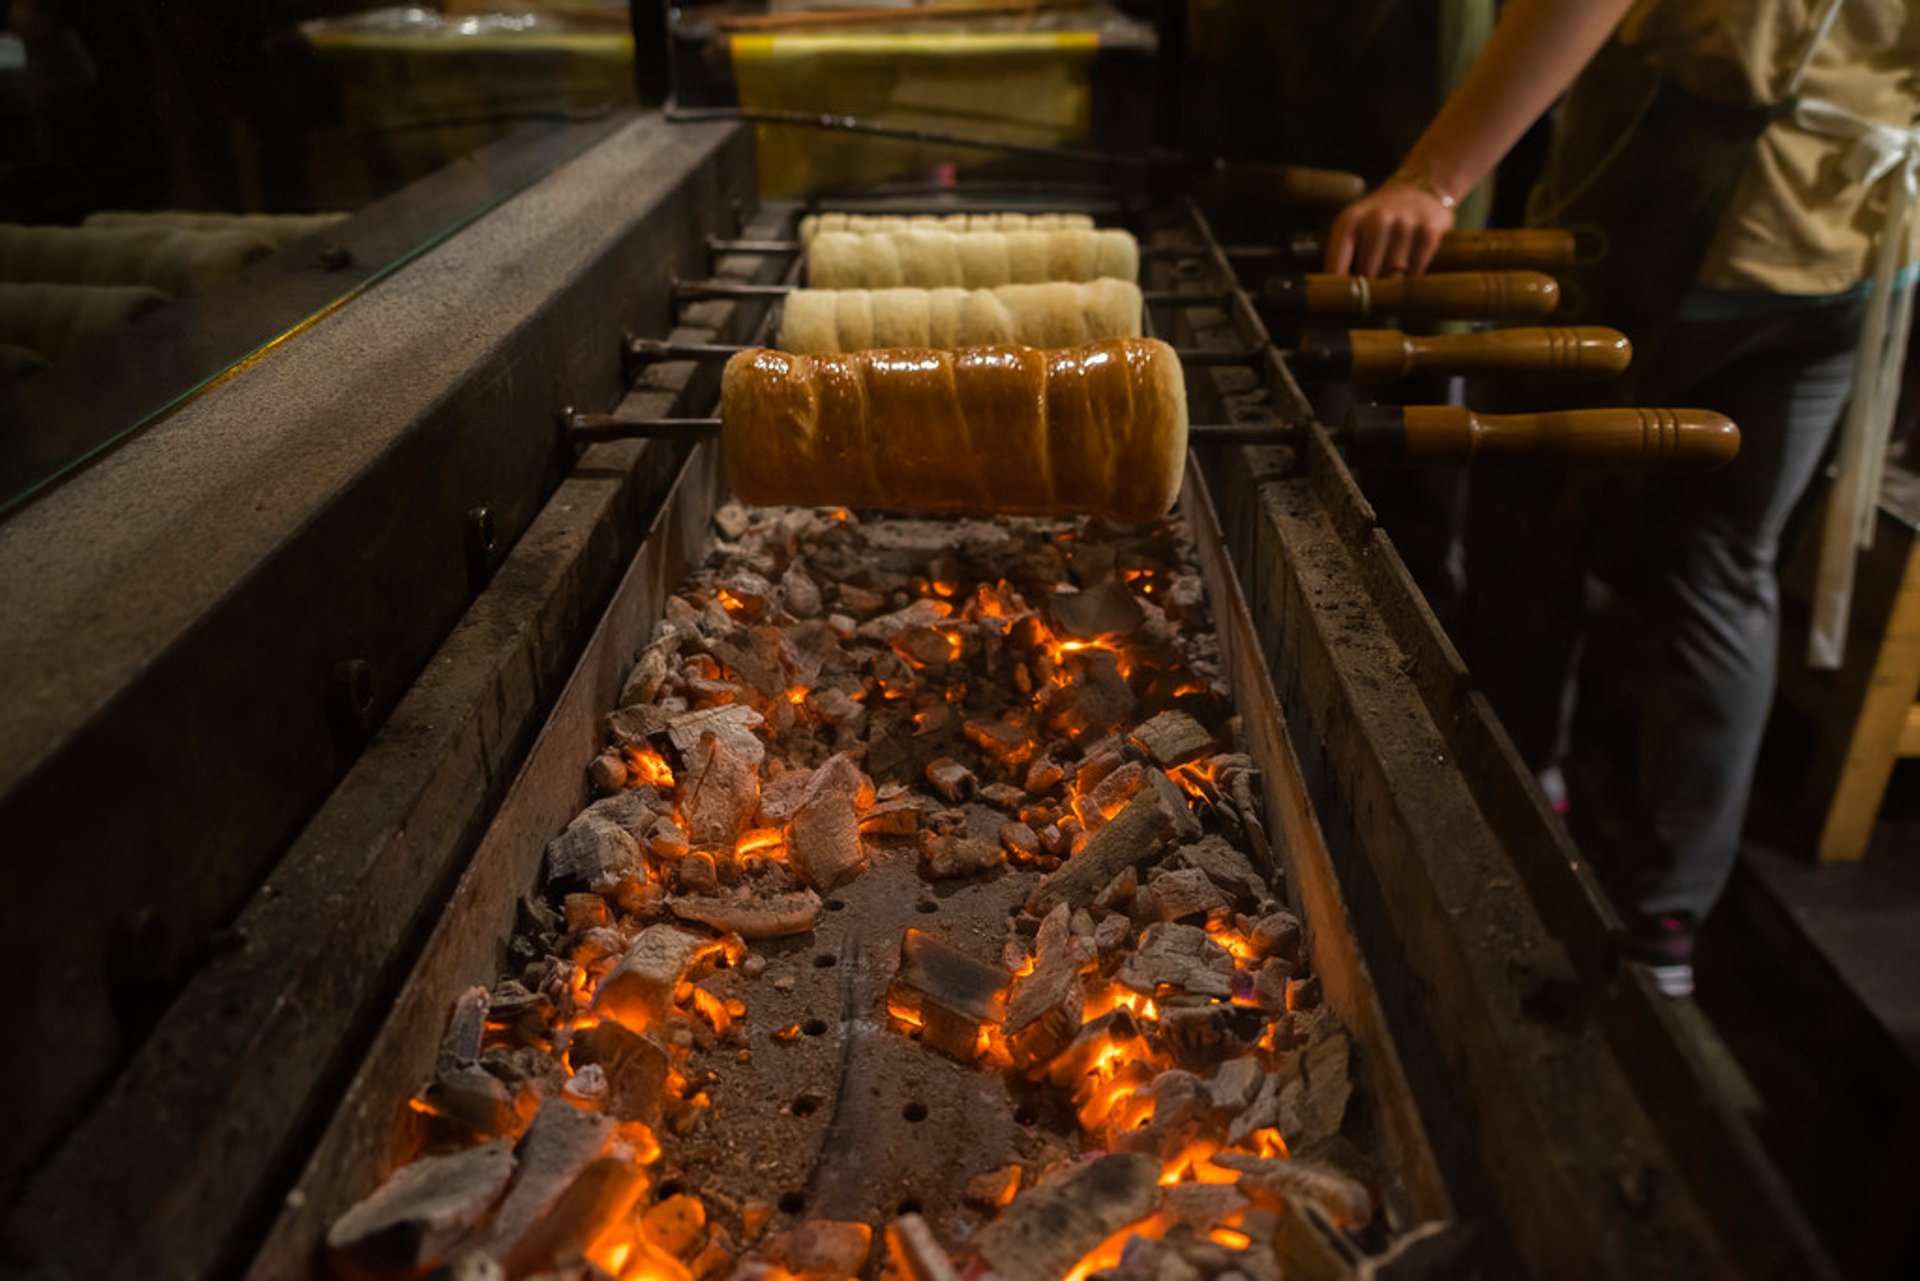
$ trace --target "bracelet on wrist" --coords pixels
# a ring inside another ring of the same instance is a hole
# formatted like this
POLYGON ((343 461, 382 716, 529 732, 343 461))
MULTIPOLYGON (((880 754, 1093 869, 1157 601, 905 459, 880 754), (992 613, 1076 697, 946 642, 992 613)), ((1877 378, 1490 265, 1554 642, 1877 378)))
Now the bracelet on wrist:
POLYGON ((1388 182, 1411 186, 1433 198, 1447 211, 1451 212, 1457 207, 1458 200, 1422 169, 1411 165, 1404 165, 1389 177, 1388 182))

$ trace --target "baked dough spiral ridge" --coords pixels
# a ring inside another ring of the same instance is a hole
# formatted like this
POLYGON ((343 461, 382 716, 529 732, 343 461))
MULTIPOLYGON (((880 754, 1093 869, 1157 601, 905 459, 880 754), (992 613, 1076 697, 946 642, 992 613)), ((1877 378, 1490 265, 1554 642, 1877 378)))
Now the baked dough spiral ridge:
POLYGON ((1186 453, 1187 414, 1183 373, 1176 353, 1157 339, 1111 339, 1074 348, 1045 351, 1023 346, 979 346, 950 351, 905 347, 813 356, 755 348, 734 355, 724 372, 721 403, 726 466, 736 496, 755 504, 839 505, 945 514, 973 511, 1025 515, 1097 514, 1134 522, 1159 518, 1178 495, 1186 453))
POLYGON ((1138 279, 1139 249, 1131 234, 1117 229, 956 233, 945 230, 908 230, 867 234, 820 232, 808 248, 808 284, 814 288, 994 288, 1009 284, 1054 281, 1088 281, 1105 277, 1130 281, 1138 279))

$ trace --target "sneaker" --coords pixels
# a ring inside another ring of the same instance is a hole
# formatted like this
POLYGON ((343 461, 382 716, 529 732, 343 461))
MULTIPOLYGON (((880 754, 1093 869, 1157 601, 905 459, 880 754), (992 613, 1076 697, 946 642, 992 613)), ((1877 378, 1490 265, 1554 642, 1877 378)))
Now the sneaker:
POLYGON ((1693 946, 1693 922, 1686 914, 1665 914, 1641 919, 1631 927, 1622 944, 1622 951, 1626 959, 1647 969, 1664 995, 1674 998, 1690 996, 1695 988, 1691 957, 1693 946))

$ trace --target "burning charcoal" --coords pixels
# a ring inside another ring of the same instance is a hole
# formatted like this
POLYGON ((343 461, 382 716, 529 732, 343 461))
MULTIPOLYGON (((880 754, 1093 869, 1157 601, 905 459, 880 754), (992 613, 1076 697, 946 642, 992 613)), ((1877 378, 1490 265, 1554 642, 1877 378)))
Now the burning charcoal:
POLYGON ((1181 924, 1153 924, 1143 932, 1139 945, 1123 964, 1116 977, 1121 984, 1150 997, 1163 985, 1191 993, 1227 999, 1232 996, 1234 965, 1232 955, 1214 941, 1199 927, 1181 924))
POLYGON ((545 849, 548 883, 558 887, 586 887, 610 878, 634 878, 644 882, 646 878, 646 865, 635 838, 614 821, 590 809, 574 819, 545 849))
POLYGON ((588 768, 588 775, 591 785, 602 792, 617 792, 627 784, 628 771, 622 758, 618 754, 604 753, 592 760, 588 768))
POLYGON ((1213 1109, 1238 1114, 1249 1106, 1264 1083, 1265 1074, 1259 1062, 1251 1057, 1239 1057, 1228 1060, 1221 1065, 1208 1083, 1209 1104, 1213 1109))
POLYGON ((1233 1184, 1215 1184, 1188 1182, 1163 1187, 1161 1191, 1160 1211, 1172 1222, 1188 1226, 1198 1231, 1206 1231, 1218 1226, 1229 1217, 1245 1210, 1250 1203, 1245 1195, 1233 1184))
POLYGON ((790 821, 806 799, 812 776, 807 770, 790 770, 762 781, 760 803, 755 822, 768 827, 778 827, 790 821))
POLYGON ((1139 875, 1135 868, 1129 866, 1112 879, 1094 899, 1093 906, 1112 911, 1123 911, 1132 901, 1139 888, 1139 875))
POLYGON ((1125 945, 1131 935, 1132 923, 1126 916, 1116 913, 1100 921, 1096 926, 1093 937, 1098 954, 1104 957, 1125 945))
POLYGON ((981 1209, 998 1209, 1010 1203, 1018 1191, 1022 1176, 1022 1167, 1017 1164, 1009 1164, 1003 1167, 974 1176, 967 1182, 964 1198, 967 1203, 981 1209))
POLYGON ((1169 769, 1196 759, 1211 751, 1215 744, 1212 734, 1193 717, 1178 711, 1165 711, 1134 728, 1128 740, 1146 753, 1156 764, 1169 769))
POLYGON ((670 740, 683 755, 691 758, 704 734, 711 733, 721 738, 733 754, 749 765, 758 766, 765 758, 765 746, 752 731, 764 723, 764 718, 750 707, 735 703, 689 712, 674 718, 667 729, 670 740))
POLYGON ((639 842, 643 842, 661 810, 658 792, 652 786, 636 786, 596 801, 584 811, 581 817, 589 815, 612 822, 639 842))
POLYGON ((1283 910, 1272 913, 1256 922, 1250 936, 1255 953, 1263 957, 1278 957, 1297 968, 1300 959, 1301 923, 1294 915, 1283 910))
POLYGON ((933 1236, 924 1219, 917 1212, 897 1217, 886 1229, 886 1239, 891 1259, 903 1281, 959 1281, 949 1258, 933 1236))
POLYGON ((1229 907, 1227 898, 1203 870, 1189 868, 1184 870, 1159 872, 1149 882, 1146 893, 1146 910, 1153 919, 1164 922, 1200 919, 1204 920, 1209 913, 1229 907))
POLYGON ((1289 980, 1286 997, 1288 1011, 1306 1011, 1318 1008, 1322 998, 1322 990, 1318 975, 1299 977, 1289 980))
POLYGON ((512 1089, 531 1085, 536 1094, 545 1092, 554 1077, 564 1077, 565 1070, 558 1060, 545 1050, 530 1045, 511 1048, 490 1048, 482 1052, 480 1066, 512 1089))
POLYGON ((737 1255, 737 1249, 730 1235, 723 1226, 715 1225, 707 1243, 687 1266, 695 1281, 713 1281, 733 1266, 737 1255))
POLYGON ((1254 979, 1253 997, 1263 1010, 1270 1014, 1283 1014, 1286 1010, 1286 992, 1292 978, 1292 969, 1286 962, 1278 958, 1269 958, 1263 962, 1254 979))
MULTIPOLYGON (((1086 796, 1090 810, 1098 814, 1098 822, 1104 823, 1106 814, 1118 812, 1145 784, 1145 770, 1138 762, 1127 762, 1105 774, 1086 796)), ((1094 823, 1094 818, 1090 814, 1089 823, 1094 823)))
POLYGON ((1249 1051, 1265 1026, 1260 1011, 1232 1004, 1181 1005, 1169 1004, 1161 1010, 1158 1025, 1159 1039, 1177 1063, 1194 1068, 1208 1068, 1229 1056, 1249 1051))
POLYGON ((1158 771, 1149 771, 1148 782, 1113 820, 1096 832, 1085 849, 1057 871, 1044 878, 1028 898, 1027 910, 1041 916, 1061 901, 1078 907, 1088 904, 1123 870, 1136 866, 1157 855, 1167 845, 1177 826, 1176 808, 1185 814, 1185 803, 1179 800, 1176 788, 1172 797, 1154 780, 1166 780, 1158 771))
POLYGON ((819 588, 799 561, 794 561, 787 569, 780 582, 780 594, 783 607, 796 618, 805 619, 817 618, 823 610, 823 598, 819 588))
POLYGON ((912 835, 919 831, 921 818, 928 804, 923 798, 903 796, 895 799, 879 802, 860 819, 860 832, 871 835, 902 836, 912 835))
MULTIPOLYGON (((952 615, 952 607, 943 602, 922 598, 895 612, 869 619, 857 628, 856 634, 859 638, 889 644, 901 633, 913 628, 928 628, 952 615)), ((858 590, 842 586, 841 598, 843 603, 849 603, 849 591, 858 590)), ((881 602, 876 600, 873 608, 877 608, 881 602)))
POLYGON ((606 1115, 582 1111, 556 1098, 543 1104, 518 1146, 518 1173, 480 1242, 514 1274, 530 1270, 541 1261, 537 1256, 550 1235, 542 1229, 557 1218, 556 1212, 611 1143, 617 1123, 606 1115))
POLYGON ((569 933, 579 933, 598 928, 603 928, 611 924, 611 916, 605 899, 596 894, 586 893, 569 893, 563 899, 564 919, 569 933))
POLYGON ((832 687, 813 691, 807 696, 806 705, 811 712, 826 724, 857 729, 865 720, 868 711, 865 705, 852 699, 847 692, 832 687))
MULTIPOLYGON (((1228 1142, 1236 1146, 1247 1142, 1256 1131, 1277 1126, 1280 1118, 1280 1098, 1283 1091, 1282 1078, 1274 1074, 1267 1074, 1252 1102, 1229 1124, 1228 1142)), ((1297 1088, 1299 1083, 1295 1080, 1288 1083, 1297 1088)))
POLYGON ((785 672, 776 648, 772 654, 757 653, 752 645, 742 646, 724 642, 714 642, 710 647, 713 656, 724 665, 726 670, 764 699, 778 699, 784 696, 786 685, 785 672))
POLYGON ((1087 1254, 1115 1233, 1152 1213, 1158 1199, 1159 1162, 1143 1154, 1103 1156, 1025 1191, 976 1236, 975 1251, 1003 1281, 1059 1281, 1087 1254))
POLYGON ((1145 616, 1137 600, 1125 586, 1110 581, 1090 589, 1078 592, 1057 591, 1048 597, 1048 613, 1055 628, 1066 640, 1092 641, 1105 637, 1122 637, 1130 635, 1139 628, 1145 616))
POLYGON ((1067 904, 1059 904, 1042 923, 1036 937, 1036 958, 1034 971, 1014 983, 1003 1028, 1016 1065, 1023 1067, 1050 1061, 1066 1048, 1080 1029, 1084 996, 1079 981, 1079 966, 1072 949, 1067 904))
POLYGON ((436 1265, 495 1204, 514 1172, 516 1163, 510 1145, 501 1139, 449 1155, 427 1157, 400 1168, 374 1191, 334 1222, 326 1237, 328 1250, 337 1258, 371 1274, 416 1273, 436 1265))
POLYGON ((657 639, 646 648, 625 682, 619 700, 622 708, 652 704, 658 696, 680 646, 680 635, 670 633, 657 639))
POLYGON ((715 861, 712 854, 704 850, 691 852, 676 865, 674 871, 674 882, 677 889, 684 894, 711 895, 718 890, 718 881, 715 861))
POLYGON ((1058 762, 1049 757, 1035 761, 1028 769, 1024 782, 1025 791, 1029 794, 1037 796, 1046 793, 1063 781, 1065 775, 1064 770, 1058 762))
POLYGON ((1213 1157, 1214 1163, 1239 1173, 1238 1187, 1257 1200, 1299 1198, 1314 1205, 1341 1227, 1363 1227, 1373 1218, 1373 1197, 1363 1185, 1332 1167, 1306 1160, 1257 1158, 1234 1152, 1220 1152, 1213 1157))
POLYGON ((596 989, 592 1003, 594 1010, 625 1024, 634 1031, 644 1030, 649 1024, 664 1019, 671 1010, 674 990, 705 944, 702 939, 670 926, 654 925, 642 931, 630 949, 596 989))
POLYGON ((530 1106, 530 1095, 523 1090, 517 1091, 474 1063, 441 1068, 424 1093, 424 1100, 432 1110, 483 1135, 496 1136, 509 1133, 517 1129, 525 1110, 530 1106))
POLYGON ((871 1249, 872 1229, 865 1223, 812 1219, 768 1244, 768 1253, 783 1263, 788 1271, 798 1276, 828 1281, 857 1277, 864 1268, 871 1249))
POLYGON ((1337 1134, 1343 1125, 1352 1090, 1350 1075, 1350 1042, 1347 1034, 1336 1026, 1329 1026, 1329 1031, 1310 1042, 1299 1061, 1305 1084, 1300 1146, 1310 1147, 1337 1134))
MULTIPOLYGON (((1033 749, 1033 742, 1028 732, 1001 719, 983 720, 969 719, 963 725, 965 736, 988 757, 1010 764, 1016 763, 1033 749)), ((1012 803, 1019 803, 1017 795, 1012 803)))
POLYGON ((650 738, 666 731, 672 718, 670 714, 651 703, 623 707, 610 714, 605 721, 606 736, 617 746, 641 749, 648 747, 650 738))
POLYGON ((440 1068, 447 1069, 475 1065, 479 1060, 490 1009, 489 992, 483 987, 475 986, 466 989, 457 997, 440 1048, 437 1063, 440 1068))
POLYGON ((1011 854, 1022 857, 1030 858, 1040 854, 1041 846, 1038 835, 1023 821, 1002 824, 998 834, 1001 845, 1011 854))
POLYGON ((1243 854, 1220 836, 1208 836, 1197 842, 1183 845, 1168 859, 1168 866, 1175 869, 1186 868, 1201 870, 1223 892, 1241 904, 1252 905, 1267 893, 1266 883, 1243 854))
POLYGON ((1026 793, 1021 789, 1005 783, 994 783, 980 788, 980 797, 989 804, 1003 810, 1015 810, 1026 800, 1026 793))
POLYGON ((945 799, 952 803, 958 803, 974 791, 977 781, 971 770, 949 757, 940 757, 926 766, 926 778, 945 799))
POLYGON ((805 933, 813 929, 821 907, 821 899, 812 890, 803 889, 795 892, 768 895, 725 898, 674 898, 668 900, 668 908, 676 917, 706 925, 722 933, 734 933, 745 939, 763 939, 805 933))
POLYGON ((772 585, 764 578, 748 570, 742 569, 728 575, 719 590, 725 595, 732 598, 732 602, 747 618, 757 617, 773 593, 772 585))
POLYGON ((684 1194, 674 1194, 650 1206, 640 1218, 640 1231, 647 1243, 668 1256, 682 1258, 698 1244, 706 1228, 707 1218, 704 1204, 696 1197, 684 1194))
POLYGON ((571 1044, 570 1059, 579 1066, 597 1066, 605 1075, 607 1085, 606 1112, 617 1119, 657 1125, 661 1114, 670 1062, 667 1051, 650 1036, 639 1035, 618 1022, 607 1020, 576 1031, 571 1044))
POLYGON ((970 1061, 977 1055, 980 1027, 1004 1022, 1009 977, 1004 971, 981 962, 919 930, 909 928, 902 937, 900 966, 889 989, 888 1006, 898 1015, 919 1021, 924 1043, 962 1061, 970 1061))
POLYGON ((1118 669, 1116 656, 1108 650, 1087 650, 1073 656, 1074 679, 1060 690, 1049 703, 1051 727, 1073 734, 1105 734, 1128 719, 1135 711, 1137 702, 1131 688, 1118 669))
POLYGON ((857 809, 859 800, 873 801, 872 786, 847 754, 840 754, 829 759, 813 775, 789 830, 788 845, 791 864, 802 879, 818 889, 830 890, 860 875, 866 859, 860 839, 857 809))
POLYGON ((690 842, 686 831, 672 819, 663 816, 656 820, 649 833, 649 848, 656 858, 669 861, 686 856, 690 850, 690 842))
POLYGON ((733 750, 728 741, 711 732, 703 735, 688 759, 687 775, 682 790, 682 810, 688 822, 690 838, 697 844, 732 846, 751 822, 759 803, 757 782, 753 765, 733 750))
POLYGON ((894 634, 889 643, 895 653, 920 668, 940 668, 957 657, 955 644, 948 634, 930 627, 908 627, 894 634))
POLYGON ((926 874, 936 879, 951 879, 971 876, 1000 867, 1004 861, 998 842, 960 834, 922 833, 922 866, 926 874))

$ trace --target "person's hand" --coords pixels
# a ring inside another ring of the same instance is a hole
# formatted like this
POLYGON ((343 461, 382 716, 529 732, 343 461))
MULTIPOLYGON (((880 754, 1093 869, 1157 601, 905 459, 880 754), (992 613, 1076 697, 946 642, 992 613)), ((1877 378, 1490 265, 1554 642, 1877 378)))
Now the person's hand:
POLYGON ((1436 194, 1410 182, 1390 179, 1373 192, 1340 212, 1327 238, 1324 270, 1338 274, 1351 273, 1367 277, 1417 275, 1425 271, 1439 245, 1441 236, 1454 225, 1453 209, 1436 194))

